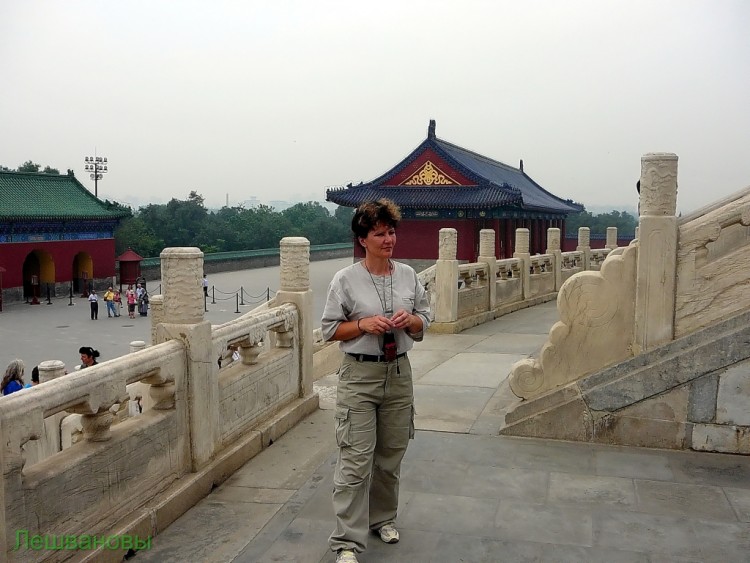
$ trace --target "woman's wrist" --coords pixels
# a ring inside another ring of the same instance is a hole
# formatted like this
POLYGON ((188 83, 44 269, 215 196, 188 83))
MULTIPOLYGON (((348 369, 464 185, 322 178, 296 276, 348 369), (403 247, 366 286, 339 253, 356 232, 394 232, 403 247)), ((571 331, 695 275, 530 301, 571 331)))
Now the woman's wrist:
POLYGON ((359 329, 360 334, 364 334, 365 331, 361 328, 360 323, 361 319, 358 319, 356 324, 357 326, 358 331, 359 329))

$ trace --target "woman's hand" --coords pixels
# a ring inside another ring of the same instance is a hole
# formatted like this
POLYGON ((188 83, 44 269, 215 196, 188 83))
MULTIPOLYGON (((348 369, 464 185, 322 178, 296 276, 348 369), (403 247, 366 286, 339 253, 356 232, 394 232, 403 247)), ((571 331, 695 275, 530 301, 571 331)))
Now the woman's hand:
POLYGON ((366 317, 358 320, 358 328, 364 333, 368 333, 378 335, 380 335, 391 329, 396 327, 395 323, 390 319, 381 315, 374 315, 376 316, 366 317))
POLYGON ((391 318, 394 328, 400 329, 404 329, 410 331, 412 328, 415 316, 409 313, 403 309, 399 309, 391 318))

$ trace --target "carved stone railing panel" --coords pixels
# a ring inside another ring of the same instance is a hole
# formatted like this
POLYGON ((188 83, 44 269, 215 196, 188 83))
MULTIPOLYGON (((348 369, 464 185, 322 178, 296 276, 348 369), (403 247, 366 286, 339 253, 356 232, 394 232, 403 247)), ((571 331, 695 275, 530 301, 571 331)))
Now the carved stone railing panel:
POLYGON ((609 253, 613 250, 609 248, 605 248, 603 249, 592 249, 590 255, 590 264, 589 266, 591 270, 599 270, 604 262, 609 253))
POLYGON ((683 336, 750 308, 750 187, 723 200, 721 206, 713 206, 703 214, 695 214, 680 222, 677 258, 677 291, 675 307, 675 337, 683 336))
MULTIPOLYGON (((280 335, 291 331, 295 328, 297 321, 297 308, 289 303, 278 307, 269 308, 267 307, 253 314, 243 316, 223 324, 212 326, 212 356, 216 358, 223 357, 229 345, 238 345, 243 363, 248 364, 257 362, 259 353, 270 348, 266 345, 270 340, 268 331, 275 331, 277 343, 280 335)), ((285 341, 285 348, 288 343, 286 337, 282 337, 285 341)))
POLYGON ((245 317, 214 328, 212 345, 215 352, 225 349, 230 344, 238 345, 242 361, 229 363, 228 368, 220 370, 219 378, 221 442, 226 444, 251 428, 259 420, 271 414, 300 395, 300 380, 298 330, 297 326, 299 318, 296 306, 292 304, 283 304, 251 317, 245 317))
POLYGON ((605 262, 600 272, 582 272, 573 276, 564 284, 558 295, 557 304, 560 320, 550 330, 548 342, 543 346, 539 359, 522 360, 514 365, 509 380, 512 391, 518 396, 527 399, 558 387, 612 363, 630 356, 634 327, 635 274, 637 247, 629 247, 623 254, 605 262))

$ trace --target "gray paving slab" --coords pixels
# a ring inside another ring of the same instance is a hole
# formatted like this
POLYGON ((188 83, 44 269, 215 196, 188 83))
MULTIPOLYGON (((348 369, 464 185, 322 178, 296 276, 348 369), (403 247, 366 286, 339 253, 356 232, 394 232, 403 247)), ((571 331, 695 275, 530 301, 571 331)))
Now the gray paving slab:
POLYGON ((636 494, 633 480, 619 477, 607 477, 551 472, 549 478, 548 499, 550 503, 561 504, 570 504, 579 506, 594 505, 610 505, 622 509, 631 509, 636 507, 636 494))
POLYGON ((725 486, 724 491, 730 503, 736 512, 738 520, 742 522, 750 522, 750 490, 746 489, 738 489, 725 486))
POLYGON ((485 352, 495 354, 521 354, 525 356, 536 356, 544 343, 547 342, 548 334, 527 334, 503 333, 501 334, 494 334, 467 348, 467 352, 485 352))
POLYGON ((473 353, 466 352, 457 354, 431 370, 419 379, 420 385, 446 385, 468 387, 483 387, 495 389, 507 378, 514 363, 526 357, 525 355, 511 354, 473 353))
POLYGON ((658 481, 635 480, 635 489, 639 510, 653 514, 690 515, 691 518, 718 520, 736 521, 737 517, 721 487, 658 481))
POLYGON ((494 393, 494 388, 479 387, 445 386, 416 384, 414 390, 416 415, 415 420, 415 426, 419 429, 430 429, 451 432, 468 432, 476 419, 494 393))

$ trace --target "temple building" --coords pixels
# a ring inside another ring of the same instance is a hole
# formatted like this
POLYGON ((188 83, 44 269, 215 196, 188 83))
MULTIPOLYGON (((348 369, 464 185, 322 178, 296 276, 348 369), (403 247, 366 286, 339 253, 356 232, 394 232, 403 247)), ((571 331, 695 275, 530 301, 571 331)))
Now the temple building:
MULTIPOLYGON (((524 170, 523 162, 516 168, 437 138, 435 132, 435 120, 430 120, 427 138, 404 159, 378 178, 366 183, 327 190, 326 199, 341 206, 355 207, 366 201, 387 197, 400 206, 403 218, 397 232, 404 242, 396 246, 394 257, 414 263, 433 261, 438 257, 439 229, 456 228, 458 235, 458 260, 476 262, 479 250, 479 231, 489 227, 496 232, 497 258, 511 258, 515 244, 515 229, 527 227, 530 231, 530 250, 532 254, 546 252, 546 228, 557 227, 564 233, 566 215, 582 211, 581 205, 554 195, 535 182, 524 170)), ((363 257, 363 249, 355 244, 355 256, 363 257)))
POLYGON ((114 231, 120 220, 128 214, 119 209, 111 209, 87 190, 70 171, 64 175, 34 173, 0 172, 0 267, 4 269, 0 288, 6 302, 26 299, 33 302, 46 298, 48 287, 53 296, 67 296, 72 285, 73 293, 85 294, 92 284, 98 289, 111 283, 115 272, 115 250, 114 231))

